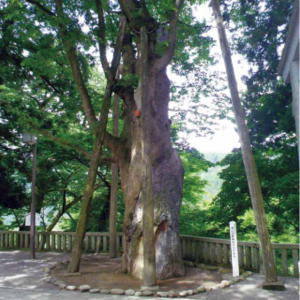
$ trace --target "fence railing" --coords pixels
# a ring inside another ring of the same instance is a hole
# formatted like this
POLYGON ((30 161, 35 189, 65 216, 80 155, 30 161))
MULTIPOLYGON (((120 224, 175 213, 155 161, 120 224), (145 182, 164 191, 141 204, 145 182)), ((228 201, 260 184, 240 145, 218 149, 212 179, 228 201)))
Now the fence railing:
MULTIPOLYGON (((209 238, 184 235, 181 235, 182 251, 183 259, 193 261, 197 263, 201 263, 222 266, 231 266, 231 260, 230 241, 225 239, 209 238)), ((295 244, 281 244, 273 243, 273 247, 276 260, 277 271, 279 275, 298 276, 299 274, 298 264, 299 258, 299 245, 295 244)), ((71 251, 75 233, 73 232, 36 232, 36 247, 38 250, 55 251, 61 251, 66 252, 71 251)), ((241 268, 257 272, 261 271, 262 265, 259 244, 255 242, 245 242, 239 241, 238 245, 239 263, 241 268)), ((0 249, 28 249, 30 246, 30 233, 23 231, 0 231, 0 249)), ((109 234, 106 232, 87 232, 84 241, 84 251, 91 253, 104 253, 109 251, 109 234)), ((122 233, 118 233, 117 238, 117 248, 120 254, 122 251, 122 246, 123 242, 122 233)))
MULTIPOLYGON (((195 236, 181 235, 183 258, 189 260, 199 263, 203 263, 215 265, 227 266, 231 266, 231 259, 230 240, 213 238, 197 237, 195 236)), ((299 245, 295 244, 284 244, 272 243, 275 256, 277 272, 281 275, 299 276, 298 262, 299 260, 299 245)), ((238 241, 238 249, 239 263, 240 267, 246 270, 251 270, 257 272, 262 271, 262 262, 260 249, 258 242, 248 242, 238 241)))
MULTIPOLYGON (((75 235, 75 232, 58 232, 37 232, 35 241, 36 249, 40 250, 55 251, 60 251, 67 252, 71 251, 75 235)), ((30 232, 24 231, 0 231, 0 249, 26 249, 30 247, 30 232)), ((84 245, 84 252, 104 253, 109 251, 109 234, 106 232, 89 232, 85 234, 84 245)), ((117 238, 117 248, 120 252, 122 249, 122 233, 118 233, 117 238)))

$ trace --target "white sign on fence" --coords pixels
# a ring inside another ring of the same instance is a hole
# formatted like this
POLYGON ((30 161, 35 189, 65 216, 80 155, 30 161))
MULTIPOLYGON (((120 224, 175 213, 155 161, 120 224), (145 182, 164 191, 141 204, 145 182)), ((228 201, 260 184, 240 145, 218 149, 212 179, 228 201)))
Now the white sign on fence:
POLYGON ((232 271, 233 277, 235 277, 239 276, 239 269, 238 252, 237 239, 236 226, 236 222, 232 221, 229 223, 230 231, 230 235, 231 249, 232 267, 232 271))
MULTIPOLYGON (((31 214, 27 214, 25 218, 25 226, 30 226, 31 224, 31 214)), ((40 226, 41 221, 40 214, 36 213, 35 218, 35 224, 36 226, 40 226)))

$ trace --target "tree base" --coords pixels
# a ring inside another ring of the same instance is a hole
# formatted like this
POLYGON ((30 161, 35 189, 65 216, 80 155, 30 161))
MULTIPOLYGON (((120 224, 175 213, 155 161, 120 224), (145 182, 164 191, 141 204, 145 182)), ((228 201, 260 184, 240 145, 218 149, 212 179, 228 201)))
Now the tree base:
POLYGON ((286 289, 283 283, 279 281, 275 281, 277 282, 264 282, 261 284, 261 288, 268 290, 273 290, 282 291, 286 289))

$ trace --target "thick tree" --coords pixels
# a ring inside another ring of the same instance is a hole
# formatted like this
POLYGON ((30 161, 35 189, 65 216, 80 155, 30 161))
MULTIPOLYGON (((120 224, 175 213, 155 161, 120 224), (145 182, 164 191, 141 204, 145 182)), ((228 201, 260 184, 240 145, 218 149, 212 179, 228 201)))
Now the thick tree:
POLYGON ((3 38, 5 42, 1 49, 1 61, 2 65, 1 78, 5 85, 2 94, 6 98, 13 94, 22 106, 25 98, 29 105, 24 105, 24 110, 31 113, 30 120, 23 115, 23 121, 50 140, 78 151, 89 161, 89 172, 81 203, 82 207, 77 228, 77 236, 74 247, 69 271, 77 271, 79 267, 82 241, 84 236, 99 163, 103 160, 108 148, 119 168, 125 206, 124 227, 125 243, 122 269, 141 278, 143 267, 141 262, 143 241, 142 222, 142 194, 145 178, 142 148, 145 143, 143 137, 147 136, 148 152, 151 166, 154 207, 154 223, 156 255, 156 267, 158 279, 184 274, 178 234, 178 220, 182 190, 183 167, 170 139, 170 122, 168 116, 168 108, 170 85, 166 70, 174 54, 178 71, 190 69, 192 62, 200 63, 202 52, 207 59, 208 38, 201 39, 200 34, 207 29, 193 18, 191 7, 196 1, 164 1, 104 1, 64 2, 57 0, 53 3, 28 0, 1 3, 3 38), (122 101, 121 125, 122 131, 119 137, 114 137, 107 128, 111 97, 114 92, 122 101), (91 67, 97 60, 95 55, 90 54, 99 49, 100 62, 106 78, 104 92, 100 93, 91 82, 91 67), (147 91, 141 98, 142 56, 148 65, 146 77, 147 91), (82 125, 88 136, 84 145, 78 145, 77 125, 82 125), (145 28, 147 43, 141 48, 141 27, 145 28), (63 119, 71 116, 72 124, 64 124, 63 119), (176 32, 178 28, 180 39, 176 49, 176 32), (112 53, 111 62, 108 58, 108 50, 112 53), (71 132, 70 136, 66 139, 65 132, 71 132), (180 8, 183 15, 179 21, 180 8))
POLYGON ((123 49, 123 64, 122 77, 137 78, 137 88, 121 86, 117 93, 125 102, 124 129, 121 138, 125 142, 121 148, 123 155, 118 157, 125 204, 124 229, 125 240, 123 260, 123 270, 141 278, 143 273, 143 232, 142 228, 143 202, 146 193, 142 193, 146 181, 143 148, 147 146, 149 159, 148 161, 151 165, 150 174, 152 178, 152 187, 155 210, 154 222, 155 226, 156 268, 157 277, 161 279, 184 274, 183 266, 181 258, 178 230, 178 221, 182 188, 183 169, 179 158, 172 146, 170 136, 170 125, 168 117, 168 105, 170 84, 166 72, 166 68, 170 61, 174 52, 176 36, 176 25, 182 0, 171 5, 166 25, 159 24, 151 15, 144 2, 128 1, 120 1, 121 8, 126 17, 133 32, 127 31, 125 39, 126 43, 123 49), (140 35, 142 27, 146 30, 147 39, 142 39, 140 35), (158 46, 165 47, 160 55, 155 52, 158 46), (145 82, 140 81, 147 76, 147 95, 144 90, 145 82), (143 74, 146 59, 147 74, 143 74), (134 48, 134 42, 138 44, 138 48, 134 48), (138 10, 139 14, 133 13, 138 10))

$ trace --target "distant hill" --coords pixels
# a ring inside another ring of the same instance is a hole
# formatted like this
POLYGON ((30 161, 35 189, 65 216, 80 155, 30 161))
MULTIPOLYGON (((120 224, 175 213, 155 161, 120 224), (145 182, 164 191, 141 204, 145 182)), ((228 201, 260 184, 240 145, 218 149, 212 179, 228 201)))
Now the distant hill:
POLYGON ((223 159, 228 153, 216 152, 209 152, 207 153, 203 153, 204 157, 209 161, 213 163, 215 163, 223 159))
MULTIPOLYGON (((201 174, 201 178, 207 181, 207 185, 205 187, 205 193, 203 197, 204 201, 202 203, 204 207, 210 204, 213 198, 218 194, 221 189, 222 183, 224 181, 222 181, 219 176, 219 172, 223 169, 222 168, 221 166, 216 166, 209 168, 207 172, 201 174)), ((216 163, 223 159, 228 153, 216 152, 211 152, 209 153, 203 153, 203 154, 207 160, 213 163, 216 163)))

